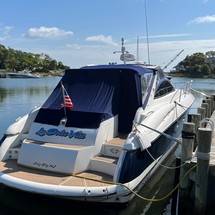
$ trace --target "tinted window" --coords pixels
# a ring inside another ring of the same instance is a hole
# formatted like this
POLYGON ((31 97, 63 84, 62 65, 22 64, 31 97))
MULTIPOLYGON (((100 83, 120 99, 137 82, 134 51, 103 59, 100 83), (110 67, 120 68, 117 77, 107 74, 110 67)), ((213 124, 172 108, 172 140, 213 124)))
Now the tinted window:
POLYGON ((172 85, 169 81, 165 80, 167 81, 163 81, 157 89, 155 94, 155 98, 157 98, 165 95, 173 91, 174 91, 174 89, 172 85))

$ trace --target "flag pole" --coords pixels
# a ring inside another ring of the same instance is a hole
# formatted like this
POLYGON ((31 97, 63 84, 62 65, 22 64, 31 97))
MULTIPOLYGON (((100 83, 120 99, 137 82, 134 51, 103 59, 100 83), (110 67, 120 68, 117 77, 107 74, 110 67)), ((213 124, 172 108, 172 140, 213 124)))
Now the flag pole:
POLYGON ((61 85, 63 97, 63 105, 64 109, 65 119, 67 120, 66 108, 65 103, 65 92, 64 87, 62 83, 62 82, 61 80, 61 85))

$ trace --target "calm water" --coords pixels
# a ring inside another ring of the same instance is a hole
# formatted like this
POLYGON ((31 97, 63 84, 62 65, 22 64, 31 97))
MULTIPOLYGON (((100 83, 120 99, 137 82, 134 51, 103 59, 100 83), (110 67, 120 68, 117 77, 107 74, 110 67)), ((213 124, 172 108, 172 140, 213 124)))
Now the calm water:
MULTIPOLYGON (((90 213, 108 215, 128 215, 132 214, 137 215, 160 215, 164 214, 165 207, 169 203, 169 199, 156 203, 146 202, 140 199, 136 198, 129 206, 124 209, 102 208, 97 209, 85 206, 72 205, 69 203, 54 201, 44 198, 34 197, 28 194, 19 192, 6 188, 2 188, 0 191, 0 215, 17 214, 43 214, 47 213, 58 214, 77 214, 81 215, 90 213)), ((36 106, 42 105, 60 79, 59 77, 47 77, 49 78, 33 79, 0 79, 0 138, 4 133, 8 126, 17 118, 24 115, 30 111, 36 106)), ((159 173, 152 179, 150 184, 140 193, 142 196, 150 198, 155 197, 160 198, 166 195, 173 187, 174 173, 172 170, 167 170, 161 169, 159 173)), ((193 79, 193 88, 208 95, 215 94, 215 79, 193 79)), ((197 107, 199 107, 201 102, 204 97, 198 93, 194 93, 196 100, 192 107, 191 112, 195 113, 197 107)), ((181 84, 191 79, 183 78, 172 78, 173 83, 181 84)), ((174 157, 169 160, 170 163, 174 162, 174 157)))
POLYGON ((0 78, 0 134, 1 136, 10 124, 17 118, 26 114, 37 106, 41 106, 52 91, 60 79, 59 77, 46 77, 48 78, 34 79, 8 79, 0 78))

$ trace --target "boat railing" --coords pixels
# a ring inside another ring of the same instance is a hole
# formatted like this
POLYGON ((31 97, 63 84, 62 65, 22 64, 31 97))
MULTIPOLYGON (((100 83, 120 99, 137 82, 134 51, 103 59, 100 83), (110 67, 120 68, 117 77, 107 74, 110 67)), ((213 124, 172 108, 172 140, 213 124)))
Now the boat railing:
POLYGON ((191 81, 189 81, 185 83, 178 88, 176 88, 176 90, 171 100, 171 102, 174 100, 179 98, 179 103, 181 100, 182 96, 185 96, 191 92, 192 83, 192 79, 191 81))

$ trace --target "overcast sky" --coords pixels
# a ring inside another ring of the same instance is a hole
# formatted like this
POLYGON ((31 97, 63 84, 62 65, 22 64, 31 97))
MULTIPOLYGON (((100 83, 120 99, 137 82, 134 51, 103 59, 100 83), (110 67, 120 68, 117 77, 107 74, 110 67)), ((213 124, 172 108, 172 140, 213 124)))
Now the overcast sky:
POLYGON ((120 63, 119 55, 112 52, 121 50, 121 37, 125 39, 126 50, 135 55, 137 52, 137 37, 139 37, 139 59, 144 62, 148 62, 148 58, 151 64, 157 64, 163 67, 171 61, 180 51, 184 50, 180 55, 167 69, 168 71, 187 56, 197 52, 215 51, 215 0, 75 0, 0 0, 1 5, 0 22, 0 44, 11 48, 34 53, 44 53, 68 66, 72 68, 83 66, 90 64, 105 64, 111 62, 116 62, 120 63), (147 33, 148 31, 149 57, 147 49, 147 33))

